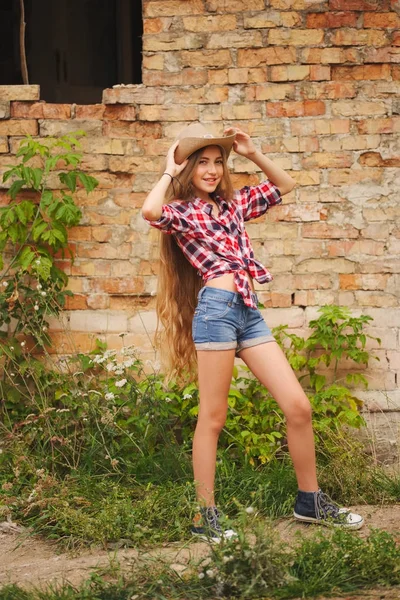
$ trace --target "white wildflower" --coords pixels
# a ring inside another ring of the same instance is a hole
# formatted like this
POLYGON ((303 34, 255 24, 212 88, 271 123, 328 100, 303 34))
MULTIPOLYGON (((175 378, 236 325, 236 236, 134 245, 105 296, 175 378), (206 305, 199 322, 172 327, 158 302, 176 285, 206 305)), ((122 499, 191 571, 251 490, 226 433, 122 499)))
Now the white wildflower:
POLYGON ((123 369, 117 368, 115 370, 115 374, 118 375, 122 375, 124 371, 123 369))
POLYGON ((10 350, 13 351, 14 351, 14 347, 12 346, 10 346, 10 350))
POLYGON ((184 400, 188 399, 192 399, 192 395, 190 394, 185 394, 183 397, 184 400))
POLYGON ((113 400, 115 397, 114 393, 110 392, 105 394, 105 399, 108 400, 113 400))
POLYGON ((22 341, 20 345, 22 346, 20 347, 24 347, 26 345, 26 341, 22 341))
POLYGON ((3 281, 2 285, 4 286, 2 287, 7 287, 8 283, 9 282, 3 281))
POLYGON ((111 461, 111 465, 114 469, 119 463, 119 460, 117 459, 112 459, 111 461))
POLYGON ((115 369, 115 365, 112 363, 107 363, 106 368, 107 371, 113 371, 115 369))
POLYGON ((38 311, 39 309, 39 307, 36 303, 34 306, 34 310, 38 311))
POLYGON ((42 288, 42 286, 39 282, 37 285, 37 290, 43 289, 42 288))
POLYGON ((43 326, 42 329, 44 332, 47 331, 47 326, 43 326))
POLYGON ((165 402, 169 403, 170 401, 171 403, 171 398, 167 397, 165 398, 165 402))
POLYGON ((254 512, 254 508, 251 506, 250 506, 245 509, 245 510, 247 514, 253 514, 254 512))
POLYGON ((34 262, 39 265, 41 261, 39 260, 41 259, 38 259, 34 262))
POLYGON ((131 367, 134 363, 135 361, 133 359, 129 359, 125 361, 124 360, 123 365, 126 369, 127 368, 131 367))
POLYGON ((198 574, 198 578, 201 579, 203 579, 205 577, 204 572, 203 574, 202 572, 198 574))
POLYGON ((15 377, 15 373, 12 372, 11 375, 13 377, 15 377))
POLYGON ((46 295, 47 297, 47 293, 44 291, 42 291, 41 294, 41 296, 45 297, 46 295))
POLYGON ((207 576, 211 578, 212 578, 216 575, 215 574, 213 569, 208 569, 206 572, 207 576))
POLYGON ((114 383, 118 387, 122 387, 127 383, 127 379, 123 379, 114 383))

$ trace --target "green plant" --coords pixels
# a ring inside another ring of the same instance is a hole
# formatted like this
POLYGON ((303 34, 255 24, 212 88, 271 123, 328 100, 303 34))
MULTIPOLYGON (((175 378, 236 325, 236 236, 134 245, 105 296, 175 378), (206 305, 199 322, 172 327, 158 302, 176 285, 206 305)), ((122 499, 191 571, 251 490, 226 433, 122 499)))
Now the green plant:
POLYGON ((68 253, 73 258, 68 242, 68 228, 79 223, 82 213, 74 201, 74 193, 82 186, 88 194, 98 185, 97 180, 78 169, 82 155, 74 150, 80 145, 76 137, 85 134, 81 131, 58 138, 48 138, 42 143, 29 136, 23 140, 15 156, 20 161, 4 173, 2 182, 12 181, 9 191, 10 201, 7 206, 0 207, 0 268, 2 272, 0 279, 0 356, 4 373, 0 391, 1 397, 14 404, 24 401, 30 384, 30 373, 33 368, 38 375, 43 372, 42 366, 31 357, 29 365, 25 356, 27 348, 42 348, 52 343, 48 333, 48 316, 58 316, 65 304, 66 297, 72 295, 71 291, 65 289, 69 278, 57 264, 57 258, 68 253), (10 324, 12 328, 11 336, 6 330, 10 324), (63 164, 68 171, 59 171, 63 164))

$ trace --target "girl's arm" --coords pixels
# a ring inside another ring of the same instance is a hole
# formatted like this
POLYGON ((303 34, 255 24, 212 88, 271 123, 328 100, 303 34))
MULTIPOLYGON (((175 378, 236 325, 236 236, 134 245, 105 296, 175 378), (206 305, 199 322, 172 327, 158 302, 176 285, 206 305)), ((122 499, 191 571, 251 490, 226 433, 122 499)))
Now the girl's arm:
POLYGON ((146 198, 142 208, 142 216, 151 221, 156 221, 161 217, 162 211, 162 206, 165 200, 165 195, 171 182, 171 178, 175 177, 184 169, 187 164, 187 160, 179 165, 175 163, 174 156, 175 150, 179 142, 177 141, 169 149, 167 156, 165 171, 157 183, 152 189, 146 198))
POLYGON ((279 190, 282 196, 290 192, 294 187, 296 183, 295 180, 271 160, 256 149, 249 135, 236 128, 230 128, 224 131, 225 135, 230 135, 235 132, 237 133, 233 148, 235 152, 253 161, 256 165, 260 167, 267 177, 279 190))

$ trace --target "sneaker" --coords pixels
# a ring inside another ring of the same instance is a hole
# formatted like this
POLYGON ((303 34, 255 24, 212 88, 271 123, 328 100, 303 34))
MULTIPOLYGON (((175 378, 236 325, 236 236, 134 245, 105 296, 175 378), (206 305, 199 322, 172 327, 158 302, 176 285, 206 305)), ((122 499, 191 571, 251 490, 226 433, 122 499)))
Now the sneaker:
POLYGON ((201 507, 200 512, 195 515, 191 529, 192 535, 195 535, 202 539, 216 543, 220 543, 221 539, 229 539, 238 535, 233 529, 223 530, 219 521, 221 514, 215 506, 211 506, 209 507, 201 507))
POLYGON ((345 508, 341 508, 336 504, 324 493, 320 489, 316 492, 304 492, 299 490, 298 493, 293 514, 296 519, 305 522, 316 523, 324 525, 356 530, 361 528, 364 523, 363 517, 345 508))

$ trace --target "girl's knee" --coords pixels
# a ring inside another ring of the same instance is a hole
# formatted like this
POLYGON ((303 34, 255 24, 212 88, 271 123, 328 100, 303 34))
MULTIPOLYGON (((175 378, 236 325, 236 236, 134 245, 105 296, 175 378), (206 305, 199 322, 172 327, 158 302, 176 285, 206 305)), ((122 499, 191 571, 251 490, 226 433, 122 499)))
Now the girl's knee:
POLYGON ((227 413, 225 410, 223 411, 203 412, 200 410, 198 418, 198 426, 206 428, 214 432, 219 434, 222 430, 224 426, 226 421, 227 413))
POLYGON ((310 402, 305 394, 300 394, 298 397, 294 398, 285 416, 287 420, 288 424, 297 426, 306 424, 311 423, 312 417, 312 410, 310 402))

